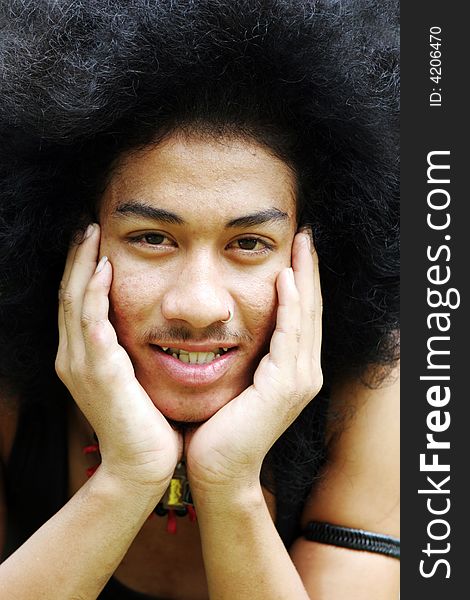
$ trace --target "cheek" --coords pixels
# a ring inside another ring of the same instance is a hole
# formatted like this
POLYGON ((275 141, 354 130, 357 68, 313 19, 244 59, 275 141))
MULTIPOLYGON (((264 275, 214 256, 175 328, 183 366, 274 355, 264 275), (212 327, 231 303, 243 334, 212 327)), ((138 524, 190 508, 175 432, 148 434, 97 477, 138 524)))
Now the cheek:
POLYGON ((240 296, 251 324, 260 335, 269 336, 275 328, 277 309, 277 296, 276 281, 278 276, 282 269, 291 266, 291 242, 288 240, 276 258, 264 267, 258 270, 255 274, 251 273, 239 284, 240 296))
POLYGON ((122 246, 122 242, 108 229, 106 220, 103 221, 101 233, 100 255, 108 255, 113 271, 113 277, 109 296, 110 304, 110 320, 116 331, 120 342, 125 346, 135 338, 137 333, 143 329, 154 304, 155 291, 159 289, 152 280, 152 273, 142 267, 122 246))
POLYGON ((113 264, 113 279, 110 294, 110 320, 115 328, 120 342, 125 345, 136 339, 136 335, 141 335, 151 320, 158 300, 155 296, 156 289, 147 275, 127 269, 116 260, 113 264))
POLYGON ((258 347, 267 341, 275 326, 276 319, 277 297, 275 285, 276 275, 269 274, 264 277, 253 278, 243 286, 238 298, 240 306, 242 322, 249 331, 253 340, 259 341, 258 347))

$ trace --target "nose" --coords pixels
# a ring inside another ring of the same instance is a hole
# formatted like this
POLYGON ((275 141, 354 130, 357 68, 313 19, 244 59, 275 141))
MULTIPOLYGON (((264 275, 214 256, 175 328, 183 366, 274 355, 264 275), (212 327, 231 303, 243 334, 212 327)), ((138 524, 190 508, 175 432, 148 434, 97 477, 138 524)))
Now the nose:
POLYGON ((162 306, 162 312, 165 319, 170 320, 179 320, 184 321, 194 328, 204 328, 210 325, 227 319, 233 308, 233 302, 218 268, 216 263, 200 256, 199 260, 187 261, 181 271, 176 274, 173 284, 169 287, 163 297, 162 306))

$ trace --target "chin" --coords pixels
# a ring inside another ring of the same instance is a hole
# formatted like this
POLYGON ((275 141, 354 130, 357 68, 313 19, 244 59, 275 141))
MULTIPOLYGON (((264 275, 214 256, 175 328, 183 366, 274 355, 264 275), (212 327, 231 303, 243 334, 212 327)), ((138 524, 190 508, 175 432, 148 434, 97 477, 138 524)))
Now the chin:
POLYGON ((199 391, 195 392, 195 390, 174 392, 159 390, 154 393, 148 392, 152 401, 159 411, 171 422, 175 424, 197 424, 202 423, 208 420, 224 406, 230 402, 244 390, 249 384, 235 388, 209 391, 199 391))

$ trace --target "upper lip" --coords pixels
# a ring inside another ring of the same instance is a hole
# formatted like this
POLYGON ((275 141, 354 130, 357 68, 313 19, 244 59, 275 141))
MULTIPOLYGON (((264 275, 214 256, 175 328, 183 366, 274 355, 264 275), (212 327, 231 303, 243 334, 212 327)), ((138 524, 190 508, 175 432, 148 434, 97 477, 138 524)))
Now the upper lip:
POLYGON ((190 352, 210 352, 215 349, 222 348, 233 348, 237 345, 229 343, 216 341, 214 342, 194 342, 190 343, 168 342, 158 342, 153 344, 166 348, 176 348, 190 352))

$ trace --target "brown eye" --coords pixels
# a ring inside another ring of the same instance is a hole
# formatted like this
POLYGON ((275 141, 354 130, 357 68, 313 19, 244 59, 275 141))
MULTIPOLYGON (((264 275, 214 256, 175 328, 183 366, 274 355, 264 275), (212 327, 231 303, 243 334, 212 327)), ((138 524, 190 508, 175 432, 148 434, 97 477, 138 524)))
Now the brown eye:
POLYGON ((259 242, 259 240, 254 238, 243 238, 245 239, 241 239, 237 240, 237 243, 240 249, 247 250, 255 250, 256 247, 259 242))
POLYGON ((147 234, 142 238, 150 245, 161 245, 165 239, 165 236, 161 234, 155 233, 149 233, 151 234, 147 234))
POLYGON ((231 250, 237 258, 239 260, 257 260, 270 254, 274 249, 273 244, 262 238, 254 237, 237 238, 228 244, 227 249, 231 250))

